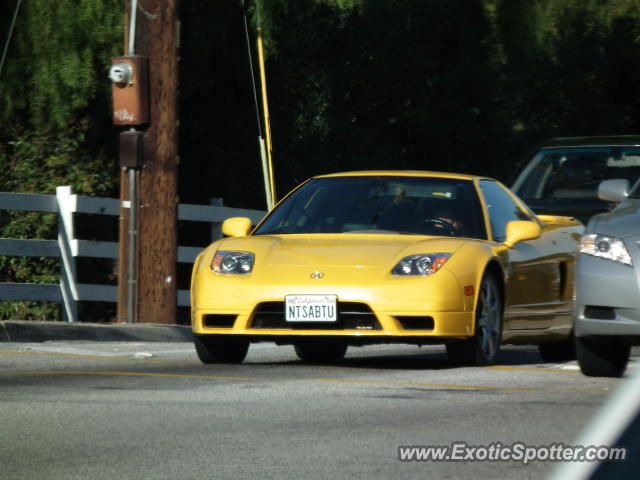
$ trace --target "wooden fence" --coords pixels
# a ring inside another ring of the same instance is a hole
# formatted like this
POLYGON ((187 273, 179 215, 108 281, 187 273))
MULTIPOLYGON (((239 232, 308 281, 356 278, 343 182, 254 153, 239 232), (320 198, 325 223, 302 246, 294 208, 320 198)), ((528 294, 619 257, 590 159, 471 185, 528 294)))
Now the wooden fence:
MULTIPOLYGON (((117 286, 76 283, 76 257, 83 257, 114 259, 118 258, 118 242, 81 240, 75 238, 74 213, 120 216, 120 201, 116 199, 79 196, 72 193, 70 186, 57 187, 55 195, 24 194, 16 193, 0 193, 0 210, 7 210, 56 213, 58 217, 58 231, 57 240, 0 239, 0 255, 5 256, 30 257, 53 257, 60 258, 60 284, 10 283, 0 283, 0 301, 40 301, 59 302, 63 304, 63 316, 66 321, 73 322, 78 320, 77 301, 117 302, 117 286)), ((261 211, 218 206, 179 204, 178 209, 178 220, 212 223, 212 229, 218 227, 227 218, 237 216, 249 217, 253 222, 258 222, 266 213, 261 211)), ((192 263, 202 248, 178 246, 177 263, 192 263)), ((177 290, 177 306, 189 306, 189 290, 177 290)))

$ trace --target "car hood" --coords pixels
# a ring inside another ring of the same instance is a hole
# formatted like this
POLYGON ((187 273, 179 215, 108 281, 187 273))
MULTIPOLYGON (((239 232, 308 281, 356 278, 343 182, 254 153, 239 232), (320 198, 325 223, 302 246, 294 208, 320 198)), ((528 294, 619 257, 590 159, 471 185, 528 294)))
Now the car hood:
POLYGON ((254 252, 256 265, 289 267, 300 266, 378 267, 387 266, 392 262, 408 255, 419 253, 435 253, 444 252, 453 253, 470 239, 400 235, 312 234, 314 235, 272 235, 231 238, 224 239, 218 246, 218 250, 234 250, 254 252))
POLYGON ((640 234, 640 200, 632 199, 628 199, 611 212, 599 215, 593 218, 588 228, 588 231, 605 235, 613 236, 619 238, 623 238, 640 234))

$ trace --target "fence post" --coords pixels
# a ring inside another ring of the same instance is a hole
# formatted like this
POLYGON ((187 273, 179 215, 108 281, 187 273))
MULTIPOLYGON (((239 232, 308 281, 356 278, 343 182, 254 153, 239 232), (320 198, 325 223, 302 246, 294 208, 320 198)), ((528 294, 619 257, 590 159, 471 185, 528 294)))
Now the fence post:
POLYGON ((73 251, 74 243, 73 213, 76 209, 77 195, 72 195, 70 186, 61 186, 56 188, 56 197, 58 208, 58 242, 61 258, 61 263, 60 286, 64 304, 63 307, 63 317, 66 322, 74 322, 78 321, 77 302, 79 298, 76 282, 76 273, 75 252, 73 251))

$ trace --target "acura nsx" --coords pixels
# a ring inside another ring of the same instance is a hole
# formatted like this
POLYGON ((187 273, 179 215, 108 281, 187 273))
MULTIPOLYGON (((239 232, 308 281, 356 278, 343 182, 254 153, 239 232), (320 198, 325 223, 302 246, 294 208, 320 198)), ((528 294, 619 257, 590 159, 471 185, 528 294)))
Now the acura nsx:
POLYGON ((483 365, 496 363, 501 343, 538 345, 543 358, 553 360, 572 355, 571 320, 574 269, 577 248, 584 226, 574 218, 537 215, 497 180, 479 176, 436 172, 370 171, 322 175, 309 179, 286 196, 256 227, 248 218, 230 218, 223 223, 224 238, 211 244, 195 260, 191 285, 192 325, 196 352, 203 363, 243 362, 251 343, 265 341, 293 345, 298 356, 305 362, 335 362, 343 358, 348 347, 379 343, 444 344, 450 359, 455 363, 483 365))

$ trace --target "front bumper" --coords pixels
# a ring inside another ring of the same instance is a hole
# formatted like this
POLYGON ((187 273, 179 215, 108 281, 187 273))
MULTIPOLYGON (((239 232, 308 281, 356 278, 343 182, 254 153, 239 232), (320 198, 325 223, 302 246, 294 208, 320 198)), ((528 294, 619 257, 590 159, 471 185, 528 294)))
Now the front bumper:
POLYGON ((599 258, 584 254, 579 254, 576 269, 576 301, 574 313, 574 334, 581 337, 598 335, 613 336, 625 336, 629 337, 640 336, 640 278, 638 269, 599 258))
POLYGON ((216 277, 208 274, 196 277, 192 290, 192 330, 197 335, 226 335, 243 336, 252 341, 275 341, 281 343, 294 343, 305 338, 334 338, 352 344, 383 343, 441 343, 446 340, 467 338, 473 335, 475 295, 463 295, 463 288, 452 273, 442 270, 431 277, 388 277, 383 281, 376 280, 376 272, 363 271, 360 279, 349 278, 340 282, 335 276, 333 281, 324 283, 300 278, 295 284, 284 280, 270 279, 262 282, 246 277, 216 277), (284 297, 293 294, 329 294, 337 296, 339 317, 336 323, 287 323, 284 317, 284 297))

